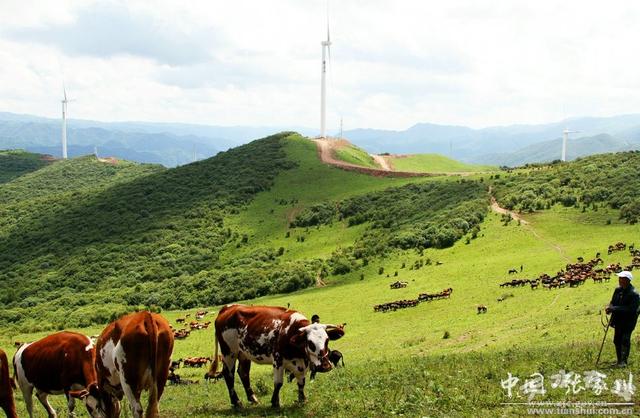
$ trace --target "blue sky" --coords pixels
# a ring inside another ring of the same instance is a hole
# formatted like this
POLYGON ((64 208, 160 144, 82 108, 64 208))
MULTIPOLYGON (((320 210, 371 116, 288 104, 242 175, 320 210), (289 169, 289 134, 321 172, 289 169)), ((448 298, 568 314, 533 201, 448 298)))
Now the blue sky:
MULTIPOLYGON (((58 1, 0 0, 0 110, 58 117, 63 77, 70 96, 77 100, 69 105, 70 117, 108 121, 123 120, 165 121, 221 125, 318 126, 321 41, 326 32, 326 0, 146 1, 58 1)), ((342 116, 345 127, 404 129, 420 121, 476 127, 520 123, 541 123, 577 116, 600 116, 640 112, 640 73, 637 42, 640 37, 640 1, 560 1, 430 1, 334 0, 330 5, 332 48, 328 92, 328 126, 337 127, 342 116)))

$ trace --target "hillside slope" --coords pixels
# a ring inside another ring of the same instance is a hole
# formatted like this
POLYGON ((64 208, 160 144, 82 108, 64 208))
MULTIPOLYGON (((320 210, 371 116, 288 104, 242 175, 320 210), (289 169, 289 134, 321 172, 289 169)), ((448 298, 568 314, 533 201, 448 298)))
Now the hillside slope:
MULTIPOLYGON (((81 329, 89 335, 99 333, 106 322, 120 312, 167 300, 180 310, 162 312, 173 323, 205 304, 246 297, 245 303, 288 306, 309 316, 316 312, 325 323, 347 323, 345 337, 329 345, 345 354, 345 367, 317 376, 315 383, 307 385, 308 403, 296 405, 297 385, 282 386, 282 411, 262 405, 249 406, 241 415, 334 417, 367 416, 526 416, 528 406, 504 404, 528 400, 521 385, 514 388, 515 398, 509 398, 501 384, 511 374, 523 381, 536 372, 545 375, 547 391, 533 400, 561 402, 620 402, 625 400, 611 390, 616 379, 625 379, 637 369, 639 338, 634 334, 630 369, 610 369, 594 365, 603 334, 601 312, 616 285, 612 274, 609 281, 586 280, 582 285, 542 288, 499 286, 514 279, 529 280, 547 274, 554 276, 582 257, 589 261, 600 251, 604 266, 613 263, 628 264, 633 260, 628 250, 607 253, 608 244, 637 242, 640 226, 620 219, 619 198, 635 198, 640 152, 595 156, 568 163, 484 175, 480 177, 408 179, 378 178, 347 172, 319 163, 313 143, 294 134, 254 142, 251 150, 265 153, 283 164, 266 188, 241 200, 241 204, 218 206, 223 229, 232 233, 216 251, 215 268, 168 278, 158 284, 152 275, 143 279, 124 269, 140 240, 146 240, 146 258, 163 261, 152 267, 170 269, 182 262, 176 255, 200 250, 202 245, 182 229, 199 230, 188 209, 193 201, 180 206, 171 218, 156 218, 155 228, 166 227, 172 235, 166 242, 148 234, 126 236, 132 249, 84 246, 84 259, 64 258, 77 269, 84 262, 99 270, 109 266, 115 271, 105 281, 93 283, 85 290, 62 287, 46 265, 32 265, 27 257, 11 267, 26 279, 36 269, 41 292, 2 305, 0 343, 12 355, 14 341, 31 341, 44 335, 30 330, 97 325, 81 329), (523 224, 494 213, 487 213, 451 245, 430 245, 430 231, 446 238, 445 229, 465 228, 453 211, 472 212, 466 205, 485 205, 487 185, 505 206, 510 196, 534 196, 546 199, 541 209, 525 210, 523 224), (605 375, 609 390, 596 394, 590 389, 568 394, 565 388, 551 387, 552 376, 563 370, 582 375, 596 369, 605 375), (407 308, 378 313, 373 306, 394 301, 415 300, 422 293, 435 294, 452 287, 449 297, 423 301, 407 308), (266 294, 283 273, 288 277, 283 294, 266 294), (326 285, 305 287, 307 279, 322 281, 326 285), (389 285, 403 280, 408 286, 394 290, 389 285), (478 314, 477 305, 488 306, 487 314, 478 314), (406 248, 401 242, 393 237, 411 238, 406 248), (325 272, 323 266, 341 269, 325 272)), ((163 417, 239 415, 230 407, 225 385, 202 383, 202 369, 181 368, 178 374, 199 384, 167 386, 161 405, 163 417)), ((169 185, 163 210, 168 211, 196 185, 209 188, 197 196, 207 202, 224 175, 217 168, 218 163, 237 171, 236 160, 248 161, 256 171, 263 163, 251 159, 244 148, 221 160, 202 162, 188 178, 169 170, 136 179, 137 184, 169 185)), ((212 355, 212 330, 193 332, 188 339, 175 342, 174 358, 212 355)), ((258 397, 266 404, 273 384, 272 367, 253 365, 251 373, 258 397)), ((137 195, 126 193, 131 184, 117 186, 131 206, 140 209, 137 195)), ((30 245, 56 249, 55 237, 43 236, 45 243, 35 240, 30 245)), ((604 346, 603 362, 610 363, 615 356, 610 340, 604 346)), ((16 278, 12 289, 1 288, 0 296, 19 290, 23 284, 16 278)), ((66 408, 62 396, 51 400, 57 408, 66 408)), ((200 205, 199 219, 213 215, 200 205)), ((123 223, 139 232, 142 227, 125 219, 123 223)), ((235 190, 244 177, 228 179, 235 190)), ((127 207, 120 213, 105 206, 108 212, 128 216, 127 207)), ((210 321, 219 305, 208 307, 210 321)), ((69 271, 69 281, 78 280, 76 273, 69 271)), ((97 208, 106 202, 92 197, 97 208)), ((207 224, 205 229, 216 232, 216 226, 207 224)), ((155 193, 150 186, 140 193, 155 193)), ((156 195, 150 202, 162 203, 156 195)))
POLYGON ((393 154, 385 157, 385 158, 395 170, 401 171, 441 173, 454 172, 478 172, 495 171, 498 167, 469 164, 465 163, 437 154, 417 154, 397 155, 393 154))
POLYGON ((0 184, 10 181, 22 175, 39 169, 45 166, 51 162, 44 155, 31 153, 20 150, 12 150, 10 151, 0 151, 0 184))

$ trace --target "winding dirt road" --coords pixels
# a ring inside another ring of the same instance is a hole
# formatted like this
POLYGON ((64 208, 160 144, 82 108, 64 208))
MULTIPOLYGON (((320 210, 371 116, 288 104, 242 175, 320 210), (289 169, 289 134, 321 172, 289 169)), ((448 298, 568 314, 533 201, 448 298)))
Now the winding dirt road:
POLYGON ((319 156, 322 162, 345 170, 358 172, 374 176, 395 177, 423 177, 446 176, 468 176, 476 174, 482 174, 486 172, 415 172, 395 171, 384 157, 380 155, 371 155, 381 168, 369 168, 339 160, 334 155, 334 150, 349 144, 347 140, 329 139, 313 139, 317 146, 319 156))
MULTIPOLYGON (((319 156, 322 162, 345 170, 358 172, 374 176, 381 177, 429 177, 441 175, 445 175, 442 173, 429 173, 407 172, 394 171, 390 170, 389 166, 384 162, 383 168, 373 168, 365 167, 339 160, 334 157, 334 143, 338 143, 338 141, 332 140, 315 139, 314 141, 317 146, 319 156)), ((375 157, 383 157, 379 156, 373 156, 379 164, 379 160, 375 157)))

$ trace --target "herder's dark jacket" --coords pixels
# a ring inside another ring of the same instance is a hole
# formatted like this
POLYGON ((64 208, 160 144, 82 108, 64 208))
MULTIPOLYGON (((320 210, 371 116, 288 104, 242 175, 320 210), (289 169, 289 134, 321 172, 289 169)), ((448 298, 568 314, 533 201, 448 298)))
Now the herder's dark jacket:
POLYGON ((626 329, 634 329, 637 321, 638 313, 638 308, 640 304, 640 297, 633 286, 629 285, 626 290, 621 287, 615 288, 611 301, 611 307, 612 313, 611 322, 611 326, 626 329))

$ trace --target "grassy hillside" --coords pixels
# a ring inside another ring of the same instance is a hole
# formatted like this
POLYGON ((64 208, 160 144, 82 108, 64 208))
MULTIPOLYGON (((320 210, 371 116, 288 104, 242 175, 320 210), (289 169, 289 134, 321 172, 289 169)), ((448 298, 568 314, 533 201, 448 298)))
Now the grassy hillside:
MULTIPOLYGON (((263 405, 246 408, 248 416, 388 416, 398 414, 409 416, 526 416, 524 407, 500 405, 509 400, 500 385, 509 372, 523 380, 538 371, 548 378, 545 400, 578 401, 622 401, 618 396, 609 392, 598 397, 589 391, 566 395, 564 389, 552 389, 550 376, 561 369, 579 372, 592 370, 602 334, 598 312, 611 295, 614 285, 587 283, 580 287, 555 290, 503 289, 497 285, 508 278, 507 269, 524 265, 524 272, 517 277, 534 277, 543 272, 552 272, 579 256, 590 256, 614 240, 632 241, 640 229, 614 220, 609 226, 603 221, 616 213, 612 210, 583 213, 576 209, 556 207, 547 212, 525 216, 529 225, 503 224, 499 215, 490 214, 482 224, 482 234, 468 245, 460 242, 448 249, 427 249, 422 256, 413 251, 399 251, 364 268, 364 280, 356 273, 346 275, 341 285, 304 290, 291 294, 253 299, 248 303, 288 305, 308 315, 319 313, 323 321, 336 323, 347 322, 347 336, 331 345, 344 353, 346 367, 317 377, 317 381, 307 386, 308 403, 302 407, 295 406, 296 389, 293 383, 282 389, 283 411, 276 412, 267 407, 272 388, 271 367, 252 366, 252 380, 263 405), (450 299, 423 303, 416 307, 388 313, 373 313, 373 304, 404 298, 415 298, 419 292, 434 292, 450 286, 455 289, 450 299), (387 284, 396 279, 405 280, 410 284, 405 289, 391 290, 387 284), (487 314, 477 315, 475 307, 481 303, 490 306, 487 314), (420 259, 435 261, 419 269, 409 269, 420 259), (505 294, 513 295, 502 302, 495 300, 505 294), (380 266, 385 267, 385 274, 377 274, 380 266)), ((162 415, 170 417, 191 416, 197 417, 233 415, 223 382, 167 388, 161 404, 162 415)), ((195 332, 186 340, 176 342, 174 357, 211 355, 213 334, 210 330, 195 332)), ((0 347, 10 347, 12 342, 30 340, 44 334, 5 334, 0 337, 0 347)), ((184 378, 202 381, 203 370, 183 368, 178 373, 184 378)), ((627 376, 628 371, 597 368, 607 375, 608 382, 627 376)), ((605 262, 625 262, 629 254, 620 252, 605 257, 605 262)), ((639 339, 634 335, 632 361, 637 364, 639 339)), ((607 363, 614 357, 609 341, 602 356, 607 363)), ((164 313, 173 323, 184 311, 164 313)), ((52 397, 57 408, 64 408, 64 397, 52 397)), ((102 327, 84 329, 87 334, 96 334, 102 327)), ((18 399, 20 410, 24 413, 24 405, 18 399)), ((243 390, 236 378, 237 391, 243 390)))
POLYGON ((334 154, 336 159, 349 163, 366 167, 373 168, 380 168, 376 163, 371 155, 364 150, 354 145, 344 141, 344 143, 334 150, 334 154))
POLYGON ((39 169, 49 164, 51 162, 45 159, 44 160, 45 155, 31 153, 20 150, 6 150, 4 151, 0 151, 0 184, 10 181, 22 175, 39 169))
MULTIPOLYGON (((188 306, 193 302, 176 299, 175 285, 162 282, 168 279, 178 283, 184 277, 194 277, 198 272, 215 269, 221 246, 230 241, 239 240, 237 234, 224 227, 224 216, 237 212, 259 192, 268 188, 279 171, 291 168, 296 164, 286 158, 281 141, 286 134, 271 137, 221 154, 214 158, 171 170, 130 164, 96 167, 97 162, 84 159, 73 160, 49 167, 52 171, 35 173, 4 185, 1 192, 9 196, 0 207, 3 216, 0 228, 0 298, 6 309, 0 312, 0 323, 9 324, 25 321, 37 328, 97 322, 137 305, 188 306), (85 174, 90 183, 93 175, 102 179, 105 185, 85 188, 85 174), (162 288, 163 292, 150 291, 141 296, 140 288, 146 283, 162 288), (30 198, 22 200, 11 198, 21 187, 30 198), (35 320, 35 312, 43 314, 35 320), (133 173, 124 181, 130 169, 133 173), (61 190, 57 195, 49 190, 61 190), (86 164, 98 170, 87 169, 86 164)), ((195 296, 215 302, 208 294, 195 296)))
POLYGON ((637 174, 640 169, 640 151, 631 151, 622 153, 598 155, 582 158, 571 164, 559 164, 532 166, 532 169, 518 172, 514 175, 501 177, 497 175, 495 180, 496 198, 504 207, 522 212, 530 212, 547 208, 557 203, 570 207, 581 207, 583 211, 608 207, 620 210, 619 216, 627 222, 635 224, 640 216, 640 198, 637 193, 640 188, 640 180, 637 174))
MULTIPOLYGON (((307 385, 308 404, 295 406, 295 383, 282 388, 283 411, 274 411, 267 407, 272 388, 271 366, 252 366, 252 380, 262 404, 239 413, 230 409, 224 383, 168 387, 160 405, 163 416, 339 416, 526 416, 526 406, 502 406, 503 402, 527 400, 524 396, 509 400, 500 384, 511 373, 523 381, 536 371, 545 375, 548 394, 535 400, 620 402, 621 398, 609 391, 597 396, 589 390, 566 394, 565 389, 551 388, 551 375, 562 369, 580 373, 592 370, 602 336, 599 313, 615 288, 615 281, 557 289, 501 288, 499 284, 513 278, 534 278, 545 272, 552 275, 579 257, 589 259, 601 251, 605 264, 631 261, 629 251, 606 254, 607 245, 620 241, 633 243, 640 232, 640 227, 620 218, 621 209, 600 201, 596 206, 564 205, 554 198, 538 210, 522 215, 527 223, 508 222, 500 215, 486 212, 488 184, 500 202, 510 195, 520 195, 526 186, 539 187, 558 178, 562 192, 573 192, 582 203, 591 184, 622 195, 632 195, 636 183, 628 176, 636 169, 640 153, 594 157, 570 164, 479 176, 470 180, 457 178, 399 179, 375 178, 319 164, 314 144, 297 136, 285 135, 252 142, 252 154, 242 147, 195 166, 149 174, 94 195, 85 193, 95 211, 122 216, 130 235, 119 229, 104 242, 86 242, 88 223, 63 239, 83 243, 83 253, 51 256, 51 262, 63 261, 53 271, 30 260, 61 245, 48 235, 39 235, 24 226, 28 241, 9 236, 29 257, 2 247, 6 278, 15 279, 0 295, 21 291, 33 283, 32 295, 9 301, 0 311, 3 324, 0 346, 12 354, 14 341, 31 341, 46 333, 25 333, 39 328, 101 324, 120 311, 148 305, 161 306, 171 321, 208 304, 211 319, 223 301, 246 299, 245 303, 290 306, 309 316, 317 312, 324 323, 347 323, 346 336, 330 345, 344 352, 346 367, 317 377, 317 381, 307 385), (374 312, 374 305, 441 291, 453 287, 452 297, 386 313, 374 312), (83 262, 95 269, 113 268, 109 278, 80 289, 60 287, 60 279, 84 277, 83 262), (215 256, 203 269, 155 280, 174 268, 187 268, 206 244, 215 256), (239 184, 255 175, 264 177, 266 168, 275 172, 262 189, 239 195, 239 184), (132 210, 141 210, 139 184, 155 209, 149 219, 136 222, 132 210), (150 263, 154 276, 135 276, 136 261, 150 263), (226 199, 214 212, 203 209, 210 206, 223 191, 226 199), (407 288, 390 290, 390 282, 406 280, 407 288), (228 179, 249 161, 251 171, 228 179), (476 314, 479 303, 489 306, 487 314, 476 314), (438 239, 449 232, 458 233, 452 241, 438 239), (306 287, 319 279, 326 286, 306 287), (279 167, 261 161, 266 156, 279 167), (125 206, 110 209, 112 201, 125 206), (192 217, 190 207, 201 209, 192 217), (197 241, 206 232, 208 241, 197 241), (506 274, 515 267, 517 275, 506 274)), ((212 355, 211 331, 195 331, 188 339, 176 342, 174 358, 212 355)), ((637 370, 640 340, 634 333, 630 370, 598 369, 607 375, 608 384, 637 370)), ((202 381, 203 369, 180 369, 182 378, 202 381)), ((610 340, 602 355, 606 364, 615 358, 610 340)), ((90 335, 100 332, 102 324, 81 328, 90 335)), ((64 408, 64 397, 53 397, 56 408, 64 408)), ((67 216, 80 209, 70 204, 67 216)), ((19 398, 19 413, 24 414, 24 405, 19 398)), ((80 193, 75 200, 88 200, 80 193)))
POLYGON ((498 167, 480 165, 468 164, 457 161, 439 154, 412 154, 410 155, 391 155, 385 157, 394 169, 398 171, 421 172, 443 173, 450 172, 472 172, 495 171, 498 167))
MULTIPOLYGON (((347 232, 337 235, 328 226, 314 236, 309 229, 288 230, 289 225, 306 206, 406 184, 412 180, 379 179, 326 166, 318 162, 313 143, 298 136, 285 133, 251 143, 207 160, 170 170, 123 162, 113 165, 101 163, 90 157, 61 162, 6 184, 0 190, 0 212, 4 215, 0 224, 0 298, 6 309, 0 311, 0 324, 41 329, 99 323, 124 311, 145 306, 157 309, 182 308, 227 302, 278 292, 289 292, 310 286, 334 273, 344 274, 361 267, 367 257, 384 252, 394 245, 382 239, 372 252, 362 251, 375 235, 385 234, 384 230, 370 231, 365 222, 340 221, 336 225, 347 232), (323 251, 318 252, 317 238, 331 236, 323 251), (262 225, 269 217, 276 220, 262 225)), ((443 202, 439 209, 453 210, 468 199, 461 193, 465 188, 484 195, 481 185, 445 182, 446 195, 457 196, 458 201, 443 202)), ((448 236, 448 246, 462 236, 468 226, 460 224, 461 231, 448 236)), ((409 189, 405 198, 421 193, 420 189, 409 189)), ((405 223, 414 214, 407 212, 405 223)))

